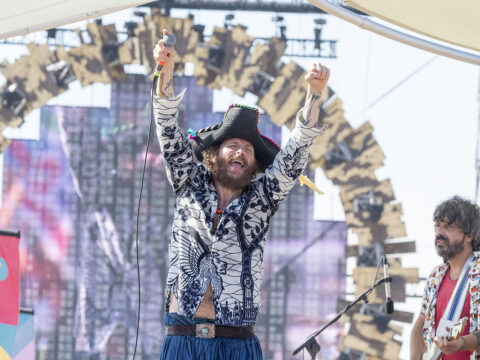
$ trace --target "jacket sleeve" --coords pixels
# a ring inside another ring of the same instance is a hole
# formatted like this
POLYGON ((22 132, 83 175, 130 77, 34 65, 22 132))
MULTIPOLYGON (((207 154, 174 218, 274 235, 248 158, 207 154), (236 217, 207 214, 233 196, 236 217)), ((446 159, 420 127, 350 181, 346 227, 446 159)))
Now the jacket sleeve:
POLYGON ((181 188, 196 166, 193 150, 177 123, 178 111, 181 102, 185 92, 185 90, 177 96, 170 98, 162 98, 154 95, 153 102, 156 130, 157 135, 163 155, 168 179, 175 193, 181 188))
POLYGON ((265 177, 262 178, 265 194, 269 200, 270 206, 274 213, 280 203, 287 195, 294 185, 299 176, 304 170, 306 166, 311 145, 317 136, 323 132, 323 127, 305 125, 300 119, 302 111, 301 109, 297 114, 296 124, 287 143, 276 156, 272 165, 267 168, 265 172, 265 177))
POLYGON ((420 313, 426 316, 429 310, 428 308, 430 296, 431 279, 431 277, 429 277, 426 282, 424 289, 422 298, 421 303, 421 308, 420 313))

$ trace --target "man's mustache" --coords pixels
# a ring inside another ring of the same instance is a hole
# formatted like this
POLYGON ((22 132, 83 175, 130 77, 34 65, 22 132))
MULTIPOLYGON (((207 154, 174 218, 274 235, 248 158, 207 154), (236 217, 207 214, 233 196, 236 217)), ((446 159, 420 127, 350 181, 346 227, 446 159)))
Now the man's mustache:
POLYGON ((245 166, 246 164, 246 157, 245 159, 244 155, 232 155, 227 159, 229 162, 236 161, 241 161, 245 166))
POLYGON ((442 235, 438 235, 435 239, 436 241, 438 240, 442 240, 448 243, 449 241, 450 240, 446 237, 442 235))

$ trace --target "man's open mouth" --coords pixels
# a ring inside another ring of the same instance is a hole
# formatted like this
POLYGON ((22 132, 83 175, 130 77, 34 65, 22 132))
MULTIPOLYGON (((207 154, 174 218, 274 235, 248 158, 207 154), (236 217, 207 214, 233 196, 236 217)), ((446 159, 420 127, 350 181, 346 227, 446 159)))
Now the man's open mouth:
POLYGON ((242 169, 244 166, 243 162, 242 162, 238 160, 235 160, 231 162, 231 164, 235 164, 240 166, 242 169))

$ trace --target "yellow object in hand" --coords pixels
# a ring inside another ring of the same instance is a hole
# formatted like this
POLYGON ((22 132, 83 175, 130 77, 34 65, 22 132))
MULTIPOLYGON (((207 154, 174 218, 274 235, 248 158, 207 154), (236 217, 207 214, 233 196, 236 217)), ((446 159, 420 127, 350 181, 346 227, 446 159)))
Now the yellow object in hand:
POLYGON ((300 175, 299 178, 300 184, 301 186, 305 185, 312 189, 313 190, 318 194, 320 195, 325 194, 320 190, 316 187, 316 186, 308 177, 304 175, 300 175))

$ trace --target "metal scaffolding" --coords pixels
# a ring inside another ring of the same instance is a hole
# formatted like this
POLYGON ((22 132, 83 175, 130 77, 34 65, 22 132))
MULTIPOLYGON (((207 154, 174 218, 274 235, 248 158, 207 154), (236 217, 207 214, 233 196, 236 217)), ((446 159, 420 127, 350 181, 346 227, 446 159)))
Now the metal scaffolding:
MULTIPOLYGON (((160 0, 144 5, 146 6, 164 9, 168 15, 172 8, 199 10, 199 9, 208 10, 239 11, 256 11, 286 13, 298 13, 321 14, 325 12, 310 4, 303 0, 253 0, 234 0, 230 1, 222 0, 217 1, 205 0, 160 0)), ((346 8, 359 14, 359 11, 350 7, 344 6, 341 1, 336 1, 338 5, 346 8)))
MULTIPOLYGON (((69 48, 80 46, 81 42, 77 32, 73 29, 58 28, 58 29, 37 32, 26 35, 0 40, 0 45, 25 45, 29 43, 43 44, 47 44, 51 46, 62 46, 69 48)), ((284 56, 289 57, 324 58, 337 58, 337 40, 326 40, 319 37, 314 39, 294 38, 284 38, 287 43, 287 48, 284 56)), ((125 41, 128 36, 128 31, 117 31, 118 38, 119 42, 125 41)), ((268 42, 269 38, 261 37, 255 37, 255 42, 268 42)), ((89 38, 88 32, 84 29, 81 36, 85 39, 89 38)), ((204 40, 208 42, 209 35, 204 35, 204 40)))

